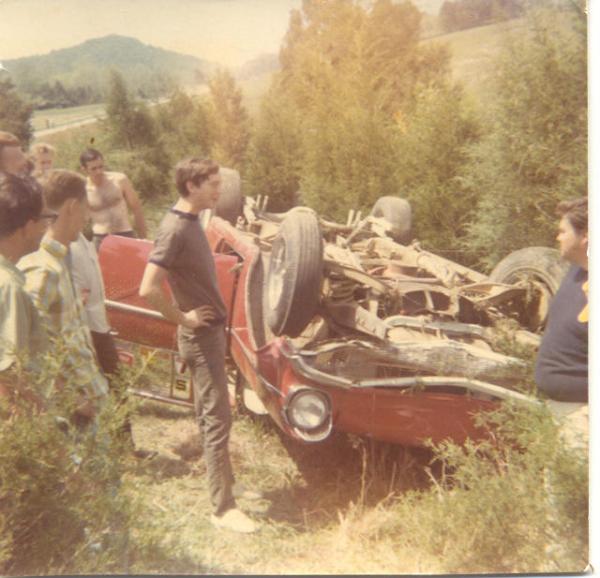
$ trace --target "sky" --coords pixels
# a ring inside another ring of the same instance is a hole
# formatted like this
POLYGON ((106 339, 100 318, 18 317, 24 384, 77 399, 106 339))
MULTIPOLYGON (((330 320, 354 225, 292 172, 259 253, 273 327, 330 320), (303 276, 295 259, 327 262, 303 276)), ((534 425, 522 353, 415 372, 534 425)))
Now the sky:
POLYGON ((288 26, 290 11, 301 6, 301 0, 0 0, 0 61, 27 56, 46 53, 52 50, 74 46, 88 39, 114 34, 134 37, 145 43, 212 61, 226 66, 235 67, 261 54, 277 53, 288 26))

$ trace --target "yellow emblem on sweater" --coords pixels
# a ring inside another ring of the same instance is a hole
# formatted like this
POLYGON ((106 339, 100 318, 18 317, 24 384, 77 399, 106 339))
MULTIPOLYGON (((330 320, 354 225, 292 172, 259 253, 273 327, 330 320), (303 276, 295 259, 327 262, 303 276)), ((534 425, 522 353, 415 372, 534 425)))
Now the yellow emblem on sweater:
MULTIPOLYGON (((587 303, 579 314, 577 320, 583 323, 589 323, 589 303, 587 303)), ((582 286, 582 289, 588 298, 589 292, 588 294, 589 288, 589 281, 585 281, 582 286)))

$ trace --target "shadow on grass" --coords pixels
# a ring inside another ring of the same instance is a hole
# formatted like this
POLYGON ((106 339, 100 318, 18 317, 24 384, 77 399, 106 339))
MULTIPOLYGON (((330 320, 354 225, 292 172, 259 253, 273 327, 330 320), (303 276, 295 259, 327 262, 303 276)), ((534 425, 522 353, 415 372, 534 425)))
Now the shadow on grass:
POLYGON ((135 406, 135 414, 142 416, 149 416, 162 419, 173 420, 193 416, 194 412, 192 408, 188 408, 162 402, 154 401, 132 396, 135 406))
POLYGON ((296 483, 266 493, 265 497, 272 503, 265 516, 274 521, 285 522, 299 529, 324 525, 337 519, 338 511, 343 511, 353 504, 371 507, 392 495, 398 495, 405 491, 426 488, 431 481, 427 472, 432 456, 429 450, 418 448, 409 448, 366 440, 335 433, 326 441, 318 444, 304 445, 276 430, 282 445, 302 476, 296 483))
POLYGON ((188 436, 188 437, 171 447, 171 450, 183 460, 187 462, 194 462, 200 460, 203 454, 203 439, 199 432, 194 432, 188 436))
POLYGON ((138 575, 142 574, 171 575, 183 574, 188 575, 211 575, 224 574, 223 570, 216 567, 212 567, 201 564, 184 554, 175 553, 170 549, 166 549, 156 545, 152 545, 152 547, 138 548, 130 553, 130 557, 128 571, 129 573, 138 575))
POLYGON ((157 482, 173 478, 182 477, 191 473, 191 467, 185 462, 179 459, 175 459, 160 453, 151 459, 137 460, 132 464, 131 469, 135 475, 143 475, 151 477, 153 481, 157 482))

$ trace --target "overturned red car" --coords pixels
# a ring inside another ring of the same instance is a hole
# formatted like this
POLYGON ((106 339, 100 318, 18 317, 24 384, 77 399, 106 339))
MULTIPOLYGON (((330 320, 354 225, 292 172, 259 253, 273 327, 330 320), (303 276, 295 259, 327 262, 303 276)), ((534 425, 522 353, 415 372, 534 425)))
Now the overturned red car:
MULTIPOLYGON (((288 435, 305 442, 321 442, 334 430, 410 446, 449 439, 459 442, 479 434, 472 415, 496 407, 503 399, 532 404, 536 401, 518 390, 522 361, 495 350, 496 326, 504 321, 514 323, 516 337, 534 345, 544 322, 548 301, 557 288, 565 268, 553 249, 538 247, 515 252, 505 259, 489 277, 420 249, 418 242, 406 246, 407 230, 399 231, 393 212, 407 210, 392 198, 389 215, 374 211, 366 219, 352 214, 344 225, 321 220, 311 209, 297 208, 281 215, 266 213, 254 199, 247 199, 241 215, 231 221, 212 215, 205 229, 215 258, 221 292, 228 309, 228 355, 238 371, 238 396, 252 412, 267 413, 288 435)), ((175 326, 161 317, 137 294, 152 242, 109 235, 101 245, 100 256, 110 321, 120 340, 163 350, 172 357, 172 377, 168 393, 136 392, 157 399, 192 406, 192 391, 176 353, 175 326)))

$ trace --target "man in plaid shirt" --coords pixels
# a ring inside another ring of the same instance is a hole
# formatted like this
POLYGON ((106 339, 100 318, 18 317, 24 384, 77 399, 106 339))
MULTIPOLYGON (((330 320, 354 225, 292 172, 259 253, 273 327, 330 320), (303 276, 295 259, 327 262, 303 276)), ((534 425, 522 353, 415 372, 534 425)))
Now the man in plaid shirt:
POLYGON ((26 276, 25 288, 38 310, 50 338, 61 339, 66 349, 64 364, 64 375, 80 389, 84 397, 77 407, 73 420, 76 425, 84 426, 92 421, 108 391, 107 382, 99 369, 93 350, 90 333, 85 322, 83 306, 74 286, 68 267, 68 248, 71 242, 77 239, 85 224, 88 217, 85 180, 73 171, 58 170, 50 173, 45 183, 44 196, 47 208, 54 213, 54 219, 42 241, 39 250, 26 256, 18 262, 18 267, 26 276))

